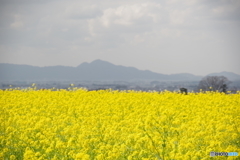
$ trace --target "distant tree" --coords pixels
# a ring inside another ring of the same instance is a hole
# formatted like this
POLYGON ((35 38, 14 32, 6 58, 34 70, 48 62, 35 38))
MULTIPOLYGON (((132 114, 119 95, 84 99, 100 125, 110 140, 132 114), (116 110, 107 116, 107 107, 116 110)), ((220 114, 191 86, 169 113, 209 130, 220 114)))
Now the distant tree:
POLYGON ((230 83, 230 81, 224 76, 206 76, 208 77, 204 77, 199 83, 198 88, 203 90, 204 91, 215 91, 219 90, 218 91, 226 93, 227 91, 228 86, 230 83))

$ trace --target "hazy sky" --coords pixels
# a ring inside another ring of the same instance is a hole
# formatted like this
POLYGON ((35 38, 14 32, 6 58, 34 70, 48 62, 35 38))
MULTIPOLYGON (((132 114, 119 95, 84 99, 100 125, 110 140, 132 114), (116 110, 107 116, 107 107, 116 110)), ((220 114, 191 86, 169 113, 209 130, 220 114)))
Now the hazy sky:
POLYGON ((156 72, 165 74, 184 73, 191 73, 197 75, 205 75, 213 72, 230 71, 240 74, 240 0, 125 0, 24 0, 0 0, 0 63, 4 63, 25 64, 39 66, 51 66, 55 65, 76 66, 83 62, 90 62, 97 59, 105 60, 118 65, 131 66, 143 70, 147 69, 156 72))

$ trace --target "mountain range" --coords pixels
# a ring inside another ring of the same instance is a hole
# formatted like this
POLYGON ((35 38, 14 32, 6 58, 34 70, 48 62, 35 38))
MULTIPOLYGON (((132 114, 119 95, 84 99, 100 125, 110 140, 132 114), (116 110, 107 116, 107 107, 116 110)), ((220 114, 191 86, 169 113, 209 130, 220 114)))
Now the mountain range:
MULTIPOLYGON (((46 80, 44 81, 53 80, 61 81, 64 80, 72 81, 79 80, 90 80, 94 81, 115 80, 147 80, 170 81, 197 81, 201 80, 204 76, 198 76, 191 74, 187 73, 173 74, 169 75, 157 73, 147 70, 140 70, 136 68, 132 67, 127 67, 119 65, 115 65, 106 61, 100 60, 96 60, 90 63, 85 62, 76 67, 62 66, 57 66, 39 67, 27 65, 20 65, 14 64, 0 63, 0 80, 3 81, 11 80, 12 81, 20 81, 31 80, 36 81, 46 80)), ((240 75, 230 72, 222 72, 220 73, 213 73, 208 75, 221 75, 226 76, 230 80, 240 80, 240 75)))

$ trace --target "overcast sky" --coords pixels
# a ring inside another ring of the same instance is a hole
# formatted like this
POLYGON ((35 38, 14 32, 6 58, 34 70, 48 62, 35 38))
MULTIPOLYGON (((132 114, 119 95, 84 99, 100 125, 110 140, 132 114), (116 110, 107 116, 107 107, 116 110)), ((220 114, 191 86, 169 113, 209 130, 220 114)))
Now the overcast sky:
POLYGON ((229 71, 240 74, 240 0, 125 0, 25 0, 0 0, 0 63, 26 64, 37 66, 52 66, 56 65, 73 66, 77 66, 83 62, 90 62, 94 60, 99 59, 107 61, 117 65, 131 66, 143 70, 149 70, 163 74, 190 73, 197 75, 205 75, 214 72, 229 71))

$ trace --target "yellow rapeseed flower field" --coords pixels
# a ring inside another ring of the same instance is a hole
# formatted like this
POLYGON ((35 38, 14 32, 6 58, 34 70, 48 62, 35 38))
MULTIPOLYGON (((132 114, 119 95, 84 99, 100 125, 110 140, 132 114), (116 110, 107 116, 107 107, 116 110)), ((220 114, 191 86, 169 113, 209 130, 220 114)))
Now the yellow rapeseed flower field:
POLYGON ((234 94, 225 94, 216 92, 200 93, 190 93, 187 95, 167 91, 163 92, 123 91, 102 90, 98 91, 90 91, 74 88, 70 91, 64 90, 37 90, 33 89, 17 90, 19 89, 0 90, 0 159, 4 159, 12 160, 16 159, 33 160, 43 160, 47 159, 58 160, 145 160, 171 160, 226 159, 239 159, 239 156, 235 157, 234 156, 210 157, 210 151, 221 152, 240 152, 240 93, 234 94))

